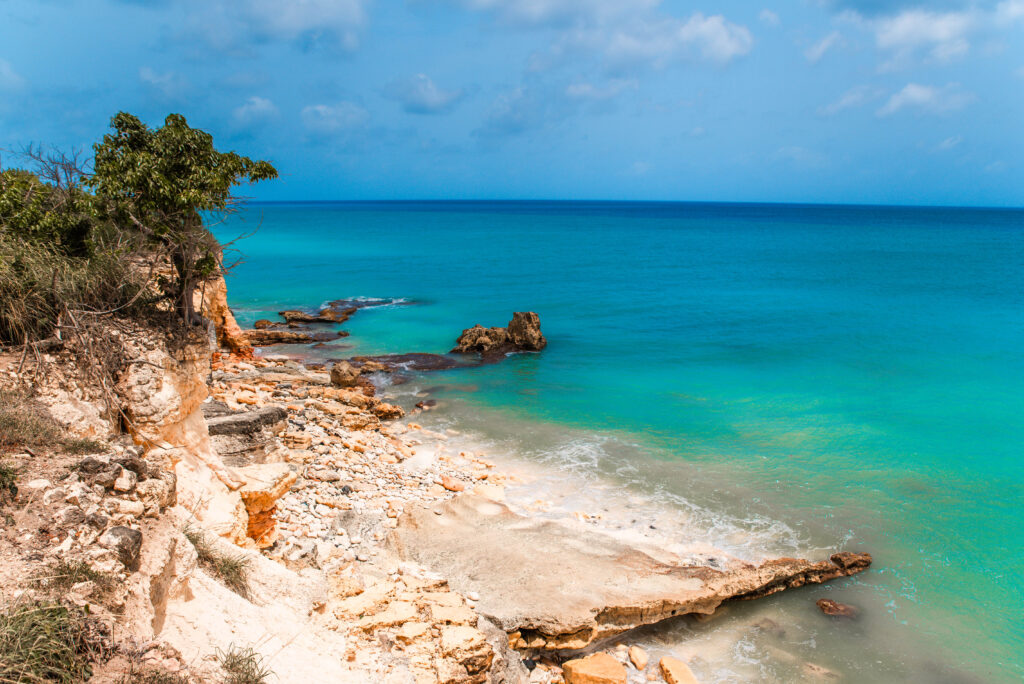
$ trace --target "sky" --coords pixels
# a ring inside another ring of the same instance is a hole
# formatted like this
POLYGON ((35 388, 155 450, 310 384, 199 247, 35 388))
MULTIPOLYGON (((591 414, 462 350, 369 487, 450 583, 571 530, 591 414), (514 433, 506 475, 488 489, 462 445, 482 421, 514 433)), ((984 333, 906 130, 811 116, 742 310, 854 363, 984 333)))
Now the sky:
POLYGON ((259 200, 425 199, 592 199, 1024 206, 1024 0, 908 2, 897 0, 766 0, 762 2, 639 0, 0 0, 0 148, 5 166, 17 164, 13 154, 31 142, 89 151, 117 111, 130 111, 155 127, 172 111, 213 134, 218 147, 274 162, 282 177, 240 192, 259 200))

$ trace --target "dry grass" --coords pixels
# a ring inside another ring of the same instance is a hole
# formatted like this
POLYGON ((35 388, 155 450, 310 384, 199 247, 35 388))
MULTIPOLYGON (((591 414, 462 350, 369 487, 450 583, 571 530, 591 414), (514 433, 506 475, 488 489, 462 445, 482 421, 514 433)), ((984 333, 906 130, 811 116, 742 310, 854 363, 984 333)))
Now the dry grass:
POLYGON ((261 655, 252 649, 232 646, 226 651, 217 650, 217 659, 226 674, 225 684, 264 684, 274 673, 264 665, 261 655))
POLYGON ((62 440, 62 432, 60 427, 43 408, 32 401, 30 396, 26 391, 0 390, 0 448, 19 446, 34 446, 54 444, 62 440))
POLYGON ((0 684, 58 682, 69 684, 85 681, 91 673, 90 663, 105 653, 106 647, 98 637, 95 628, 84 615, 54 603, 16 603, 0 613, 0 684))
POLYGON ((201 565, 233 591, 241 596, 248 598, 249 592, 248 576, 250 565, 250 560, 242 554, 232 554, 219 550, 202 530, 191 525, 187 525, 182 532, 195 548, 201 565))
POLYGON ((83 561, 79 560, 70 561, 65 559, 61 559, 56 562, 38 571, 33 578, 40 588, 53 597, 59 597, 67 593, 75 584, 88 581, 95 585, 95 596, 100 599, 112 593, 118 587, 118 580, 113 574, 96 571, 83 561))

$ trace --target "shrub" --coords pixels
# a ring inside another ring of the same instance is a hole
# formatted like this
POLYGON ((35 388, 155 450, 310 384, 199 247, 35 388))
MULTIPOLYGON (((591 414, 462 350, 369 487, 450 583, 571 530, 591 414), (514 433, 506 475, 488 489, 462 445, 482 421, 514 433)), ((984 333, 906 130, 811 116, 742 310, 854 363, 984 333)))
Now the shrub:
POLYGON ((81 613, 53 603, 16 603, 0 613, 0 684, 58 682, 70 684, 85 681, 91 673, 90 662, 103 653, 103 645, 98 642, 90 624, 81 613))
POLYGON ((232 554, 219 550, 202 530, 191 525, 187 525, 182 532, 196 549, 199 563, 233 591, 239 595, 247 598, 249 593, 248 576, 250 560, 242 554, 232 554))
POLYGON ((218 661, 226 674, 225 684, 263 684, 274 673, 263 664, 262 656, 251 648, 242 648, 231 646, 226 652, 217 650, 218 661))

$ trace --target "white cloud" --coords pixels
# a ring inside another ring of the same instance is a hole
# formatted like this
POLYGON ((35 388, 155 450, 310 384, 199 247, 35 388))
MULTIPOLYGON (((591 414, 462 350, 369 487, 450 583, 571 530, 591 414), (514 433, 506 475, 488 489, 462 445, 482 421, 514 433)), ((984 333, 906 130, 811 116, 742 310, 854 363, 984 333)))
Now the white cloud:
POLYGON ((570 53, 582 52, 601 56, 613 70, 627 66, 647 63, 660 68, 676 57, 693 57, 723 64, 751 51, 754 39, 747 27, 728 21, 721 15, 706 16, 698 11, 684 19, 660 10, 661 0, 461 0, 461 4, 469 9, 491 12, 504 21, 556 30, 556 36, 549 53, 534 55, 531 61, 531 70, 538 71, 548 68, 570 53))
POLYGON ((24 83, 23 78, 16 72, 11 64, 4 59, 0 59, 0 89, 5 90, 13 90, 21 87, 24 83))
POLYGON ((774 27, 780 25, 780 19, 777 13, 769 9, 765 8, 760 12, 759 17, 760 21, 766 25, 774 27))
POLYGON ((638 82, 634 79, 612 79, 605 86, 600 86, 587 82, 579 82, 571 84, 566 88, 565 93, 569 98, 580 100, 607 100, 615 97, 625 91, 638 89, 638 82))
POLYGON ((995 23, 1000 26, 1012 24, 1018 20, 1024 18, 1024 0, 1005 0, 997 5, 995 9, 994 16, 995 23))
POLYGON ((278 114, 277 108, 271 100, 256 96, 252 96, 242 105, 236 108, 233 112, 233 117, 236 123, 243 126, 249 126, 263 122, 273 118, 278 114))
POLYGON ((844 110, 856 107, 866 103, 881 96, 881 91, 867 86, 858 86, 847 91, 836 100, 817 109, 818 114, 829 116, 834 115, 844 110))
POLYGON ((463 90, 444 90, 440 88, 425 74, 417 74, 413 78, 394 81, 387 86, 384 92, 387 97, 399 101, 406 112, 418 114, 435 114, 449 111, 463 96, 463 90))
POLYGON ((918 49, 926 50, 936 60, 945 62, 964 55, 969 51, 968 35, 975 26, 977 21, 975 15, 968 11, 939 13, 921 9, 911 9, 890 17, 879 19, 874 24, 876 43, 880 48, 893 51, 898 56, 904 56, 918 49))
POLYGON ((746 27, 729 22, 722 15, 706 16, 698 12, 685 21, 674 18, 650 20, 637 20, 612 28, 574 35, 577 44, 588 46, 602 53, 610 66, 619 68, 630 65, 646 63, 659 68, 678 58, 693 57, 724 64, 751 51, 754 38, 746 27))
POLYGON ((958 135, 946 138, 935 147, 936 151, 946 151, 954 148, 962 142, 962 136, 958 135))
POLYGON ((951 111, 963 108, 974 99, 973 95, 963 90, 959 84, 951 83, 942 87, 928 86, 914 83, 910 83, 898 92, 892 95, 886 103, 877 111, 877 115, 881 117, 888 116, 909 108, 928 113, 939 113, 951 111))
MULTIPOLYGON (((273 38, 313 42, 328 41, 335 42, 345 49, 352 50, 358 48, 360 33, 367 23, 366 0, 246 0, 241 9, 252 28, 258 35, 273 38)), ((235 11, 235 3, 228 3, 228 11, 235 11)))
POLYGON ((804 54, 808 61, 812 63, 817 63, 825 54, 831 48, 843 39, 839 31, 833 31, 807 49, 804 54))
POLYGON ((342 133, 356 129, 364 125, 369 120, 369 114, 364 108, 352 102, 345 101, 332 105, 321 104, 306 106, 301 113, 301 118, 306 129, 313 133, 322 134, 333 134, 342 133))
POLYGON ((157 72, 149 67, 142 67, 139 71, 139 77, 142 82, 152 87, 161 93, 164 97, 173 98, 183 94, 188 87, 187 81, 180 75, 172 71, 161 73, 157 72))

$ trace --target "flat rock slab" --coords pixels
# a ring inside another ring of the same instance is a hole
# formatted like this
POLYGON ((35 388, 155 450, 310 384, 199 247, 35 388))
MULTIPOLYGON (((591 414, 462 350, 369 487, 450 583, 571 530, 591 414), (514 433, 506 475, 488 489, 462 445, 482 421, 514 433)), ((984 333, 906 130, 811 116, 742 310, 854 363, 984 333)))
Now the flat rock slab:
POLYGON ((868 554, 841 553, 819 562, 787 558, 769 560, 757 565, 735 561, 727 569, 667 564, 599 532, 570 528, 557 523, 522 517, 499 503, 471 494, 463 494, 440 506, 410 511, 403 516, 388 540, 400 558, 416 562, 445 575, 456 592, 480 594, 477 609, 511 635, 517 648, 560 650, 580 649, 595 641, 641 626, 686 613, 711 614, 724 600, 754 598, 810 583, 818 583, 865 570, 872 560, 868 554))

